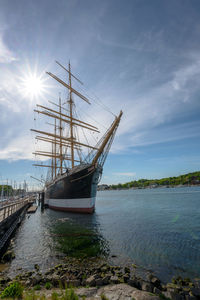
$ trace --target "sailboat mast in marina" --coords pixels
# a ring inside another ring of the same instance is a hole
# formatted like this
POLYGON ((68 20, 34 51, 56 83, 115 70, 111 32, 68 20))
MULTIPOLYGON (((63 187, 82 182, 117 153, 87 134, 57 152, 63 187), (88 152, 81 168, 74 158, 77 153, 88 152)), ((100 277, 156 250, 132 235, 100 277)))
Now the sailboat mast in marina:
POLYGON ((72 74, 70 62, 67 69, 57 61, 56 63, 68 73, 68 82, 65 82, 52 73, 47 72, 47 74, 67 89, 68 93, 67 109, 62 105, 60 96, 58 104, 50 102, 57 108, 52 108, 38 104, 34 111, 39 114, 44 115, 53 120, 53 129, 51 132, 33 129, 30 129, 37 134, 35 138, 39 141, 44 142, 51 145, 51 151, 35 151, 33 155, 46 157, 52 161, 48 164, 33 164, 36 166, 48 168, 48 174, 44 189, 45 195, 45 203, 49 208, 57 210, 84 213, 93 213, 95 208, 95 203, 97 187, 101 177, 104 163, 112 143, 122 115, 122 110, 115 118, 110 127, 99 141, 94 146, 88 141, 87 136, 89 132, 100 133, 97 127, 81 120, 76 114, 74 98, 77 97, 89 105, 91 104, 90 100, 72 87, 72 80, 76 80, 79 84, 83 84, 77 77, 72 74), (81 141, 78 134, 78 129, 81 129, 85 138, 86 136, 86 142, 81 141), (84 155, 84 149, 88 149, 88 154, 84 155))

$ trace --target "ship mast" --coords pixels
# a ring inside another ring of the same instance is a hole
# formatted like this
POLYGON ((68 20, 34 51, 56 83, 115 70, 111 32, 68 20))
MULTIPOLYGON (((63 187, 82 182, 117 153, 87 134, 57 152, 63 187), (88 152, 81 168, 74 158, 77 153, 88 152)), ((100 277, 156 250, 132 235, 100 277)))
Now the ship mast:
POLYGON ((76 80, 81 84, 83 84, 77 77, 72 75, 70 61, 67 69, 58 62, 56 61, 57 64, 65 70, 68 74, 68 83, 63 81, 55 75, 49 72, 46 73, 69 90, 69 94, 68 103, 69 111, 62 107, 61 101, 61 97, 59 95, 59 104, 55 104, 50 101, 49 102, 59 107, 58 111, 54 109, 41 105, 37 104, 37 109, 33 110, 38 113, 54 119, 54 124, 49 124, 54 126, 54 133, 50 132, 33 129, 30 129, 40 135, 35 138, 40 141, 50 143, 52 144, 52 148, 51 152, 43 151, 37 151, 32 154, 51 158, 51 165, 35 164, 33 165, 38 166, 51 168, 51 179, 55 178, 58 174, 62 174, 69 168, 63 167, 63 161, 69 160, 70 166, 73 170, 75 163, 82 163, 80 156, 78 161, 75 157, 75 149, 79 153, 81 147, 85 147, 91 150, 98 150, 98 148, 79 141, 76 137, 74 128, 81 127, 82 129, 86 129, 93 132, 99 132, 98 128, 91 124, 82 121, 74 117, 74 107, 73 94, 74 94, 89 104, 90 104, 89 98, 87 98, 72 87, 72 77, 76 80), (69 136, 66 136, 65 137, 62 124, 67 124, 69 127, 69 136), (66 155, 62 150, 70 148, 70 155, 66 155), (66 114, 64 110, 69 112, 66 114))
POLYGON ((70 114, 70 132, 71 148, 71 165, 72 169, 74 166, 74 145, 73 128, 73 124, 72 120, 73 114, 72 108, 73 110, 72 90, 71 81, 71 70, 70 61, 69 63, 69 73, 68 71, 69 77, 69 98, 70 114))
MULTIPOLYGON (((59 95, 59 108, 60 118, 59 120, 60 124, 59 128, 60 138, 60 172, 62 175, 63 167, 62 168, 63 161, 62 146, 62 125, 61 112, 62 114, 61 109, 61 98, 59 95)), ((55 120, 56 122, 56 119, 55 120)), ((56 133, 55 134, 56 136, 56 133)))
MULTIPOLYGON (((56 150, 56 137, 54 139, 54 154, 53 152, 54 156, 54 175, 56 178, 57 168, 56 153, 57 148, 56 150)), ((55 121, 54 130, 55 136, 56 136, 56 118, 55 121)))

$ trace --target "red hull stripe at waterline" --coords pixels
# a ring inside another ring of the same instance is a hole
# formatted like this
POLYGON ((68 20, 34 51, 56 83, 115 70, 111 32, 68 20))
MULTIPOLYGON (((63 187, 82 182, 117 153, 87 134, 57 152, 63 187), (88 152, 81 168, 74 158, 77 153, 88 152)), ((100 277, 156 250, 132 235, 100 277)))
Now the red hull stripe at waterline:
POLYGON ((73 212, 80 213, 93 213, 94 211, 94 206, 89 208, 80 208, 64 207, 60 207, 49 205, 49 209, 50 208, 54 210, 63 211, 73 212))

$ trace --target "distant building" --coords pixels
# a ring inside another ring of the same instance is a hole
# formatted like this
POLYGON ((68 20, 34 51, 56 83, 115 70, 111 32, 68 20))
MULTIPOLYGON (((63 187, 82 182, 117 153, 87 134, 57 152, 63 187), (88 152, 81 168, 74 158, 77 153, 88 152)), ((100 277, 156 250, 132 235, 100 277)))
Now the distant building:
POLYGON ((98 191, 107 190, 109 189, 109 186, 105 184, 101 184, 100 186, 99 184, 97 189, 98 191))

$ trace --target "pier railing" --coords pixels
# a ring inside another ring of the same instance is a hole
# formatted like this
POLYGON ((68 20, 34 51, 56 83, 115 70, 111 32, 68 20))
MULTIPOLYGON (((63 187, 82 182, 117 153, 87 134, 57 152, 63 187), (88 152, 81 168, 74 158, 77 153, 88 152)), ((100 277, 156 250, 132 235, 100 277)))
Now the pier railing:
POLYGON ((6 219, 17 211, 21 208, 23 207, 30 202, 29 198, 25 198, 18 200, 14 201, 11 203, 7 205, 0 207, 0 223, 6 219))

